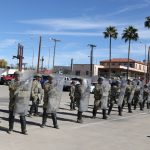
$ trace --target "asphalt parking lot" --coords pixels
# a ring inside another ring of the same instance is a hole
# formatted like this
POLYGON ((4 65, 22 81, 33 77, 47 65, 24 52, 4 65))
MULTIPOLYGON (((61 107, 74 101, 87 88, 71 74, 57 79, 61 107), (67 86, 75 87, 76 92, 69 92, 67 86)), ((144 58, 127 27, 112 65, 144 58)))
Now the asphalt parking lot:
MULTIPOLYGON (((8 126, 8 86, 0 86, 0 92, 1 90, 0 99, 0 150, 25 150, 29 149, 36 150, 41 150, 45 149, 58 150, 60 149, 65 150, 110 150, 150 150, 150 110, 145 109, 143 112, 138 109, 132 113, 127 113, 126 107, 123 112, 123 116, 118 116, 117 108, 114 108, 111 116, 109 116, 107 120, 103 120, 102 117, 101 111, 100 109, 95 120, 91 118, 92 114, 93 103, 94 99, 92 93, 90 99, 89 110, 84 113, 84 123, 80 124, 76 123, 76 115, 77 111, 69 111, 69 99, 68 92, 63 92, 60 108, 58 114, 58 122, 60 129, 58 130, 53 128, 52 122, 51 118, 48 119, 46 128, 39 128, 42 120, 41 116, 31 118, 27 117, 27 125, 28 135, 24 135, 20 134, 20 124, 17 115, 14 128, 14 132, 10 135, 6 133, 8 126)), ((42 113, 42 107, 38 110, 42 113)))

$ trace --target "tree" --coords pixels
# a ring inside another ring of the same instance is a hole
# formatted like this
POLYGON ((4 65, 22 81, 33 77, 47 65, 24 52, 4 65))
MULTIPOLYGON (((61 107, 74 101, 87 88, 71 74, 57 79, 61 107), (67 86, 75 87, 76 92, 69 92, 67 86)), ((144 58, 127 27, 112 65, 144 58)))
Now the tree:
POLYGON ((0 62, 0 68, 6 68, 7 64, 7 61, 3 59, 1 59, 0 62))
POLYGON ((144 26, 149 29, 150 27, 150 16, 146 17, 146 19, 144 23, 144 26))
POLYGON ((124 39, 124 41, 129 43, 128 48, 128 58, 127 73, 127 78, 128 80, 129 72, 129 68, 130 64, 129 66, 130 62, 129 64, 130 56, 130 49, 131 41, 137 41, 139 37, 137 31, 138 33, 138 29, 137 29, 132 26, 128 26, 130 27, 126 28, 123 30, 122 39, 124 39))
POLYGON ((112 41, 111 43, 113 37, 113 39, 117 39, 117 37, 118 33, 116 27, 112 26, 108 26, 110 27, 107 27, 103 33, 104 34, 104 38, 109 38, 109 78, 111 78, 111 51, 112 41))
MULTIPOLYGON (((150 51, 149 49, 148 54, 147 66, 147 70, 146 81, 147 83, 150 79, 150 72, 149 74, 150 70, 150 59, 149 61, 150 57, 149 59, 150 51)), ((149 16, 145 18, 144 26, 149 29, 150 29, 150 16, 149 16)))

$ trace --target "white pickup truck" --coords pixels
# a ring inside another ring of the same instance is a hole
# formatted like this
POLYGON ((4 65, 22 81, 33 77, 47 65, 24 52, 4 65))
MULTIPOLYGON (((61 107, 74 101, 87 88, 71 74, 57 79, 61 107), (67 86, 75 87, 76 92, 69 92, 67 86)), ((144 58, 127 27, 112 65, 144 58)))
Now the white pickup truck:
POLYGON ((71 78, 67 77, 65 77, 64 80, 63 90, 65 91, 69 91, 71 86, 71 82, 72 82, 71 78))

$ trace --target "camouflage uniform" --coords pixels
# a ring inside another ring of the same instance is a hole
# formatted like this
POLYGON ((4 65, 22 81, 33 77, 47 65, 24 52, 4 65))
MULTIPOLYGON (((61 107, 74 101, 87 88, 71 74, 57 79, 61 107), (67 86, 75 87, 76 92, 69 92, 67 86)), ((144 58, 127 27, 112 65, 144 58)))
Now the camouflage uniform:
POLYGON ((119 96, 120 92, 120 88, 119 84, 115 83, 114 82, 111 86, 110 95, 109 94, 110 100, 110 102, 108 111, 108 115, 110 115, 111 112, 114 104, 115 104, 119 96))
POLYGON ((105 78, 101 77, 99 78, 98 79, 98 84, 96 84, 94 91, 94 99, 95 97, 93 112, 93 117, 91 118, 96 118, 97 110, 100 108, 98 107, 102 107, 103 119, 107 119, 106 112, 106 108, 103 108, 107 106, 104 106, 106 102, 106 105, 108 100, 108 95, 106 96, 102 95, 104 94, 104 91, 106 91, 105 86, 103 84, 104 79, 105 78))
POLYGON ((124 106, 126 102, 128 105, 128 112, 131 113, 132 113, 131 106, 131 102, 129 102, 129 100, 133 87, 131 84, 131 82, 132 81, 128 80, 128 84, 127 84, 124 98, 123 105, 124 106))
MULTIPOLYGON (((18 71, 17 71, 13 74, 15 75, 15 79, 12 80, 9 85, 9 101, 10 99, 9 104, 9 128, 8 133, 10 134, 13 129, 15 116, 15 108, 17 95, 16 92, 20 86, 21 84, 20 78, 19 78, 21 73, 18 71)), ((20 120, 21 126, 22 134, 27 134, 26 127, 26 121, 25 114, 21 114, 20 116, 20 120)), ((22 91, 23 93, 23 90, 22 91)))
POLYGON ((134 109, 135 111, 140 98, 140 86, 138 82, 138 85, 136 87, 133 99, 134 107, 134 109))
MULTIPOLYGON (((80 83, 81 84, 76 84, 75 86, 74 99, 76 101, 76 105, 78 108, 79 109, 80 102, 82 94, 82 86, 81 88, 82 81, 80 80, 79 79, 80 83)), ((78 110, 77 118, 77 122, 80 123, 82 123, 83 122, 82 117, 82 113, 84 113, 78 110)))
POLYGON ((147 85, 144 86, 143 99, 143 109, 145 105, 145 102, 147 102, 147 107, 149 107, 148 104, 148 100, 149 90, 147 85))
MULTIPOLYGON (((47 119, 48 115, 47 110, 48 105, 49 95, 53 89, 52 80, 53 78, 50 74, 48 77, 48 81, 45 82, 43 87, 44 89, 44 96, 43 103, 44 101, 43 106, 43 112, 42 123, 41 127, 43 128, 46 124, 47 119)), ((51 113, 52 120, 53 122, 54 128, 58 129, 57 119, 56 112, 52 112, 54 113, 51 113)))
MULTIPOLYGON (((29 115, 32 115, 34 112, 34 115, 38 115, 38 106, 42 99, 43 95, 43 91, 40 81, 37 80, 39 79, 35 79, 32 84, 31 93, 31 99, 32 103, 29 113, 29 115)), ((37 74, 36 77, 41 78, 41 75, 39 74, 37 74)))
POLYGON ((69 94, 71 102, 70 105, 70 110, 75 110, 75 100, 74 96, 75 90, 75 85, 74 81, 71 85, 71 86, 69 94))

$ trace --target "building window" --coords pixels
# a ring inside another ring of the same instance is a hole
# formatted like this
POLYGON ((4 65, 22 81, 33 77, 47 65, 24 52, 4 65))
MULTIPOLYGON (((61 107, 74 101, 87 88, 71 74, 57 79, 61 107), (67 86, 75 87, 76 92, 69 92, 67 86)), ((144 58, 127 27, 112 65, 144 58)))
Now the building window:
POLYGON ((139 65, 139 70, 141 70, 141 65, 139 65))
POLYGON ((75 73, 76 75, 80 75, 80 71, 78 69, 75 73))
POLYGON ((89 75, 89 71, 86 71, 86 75, 89 75))

